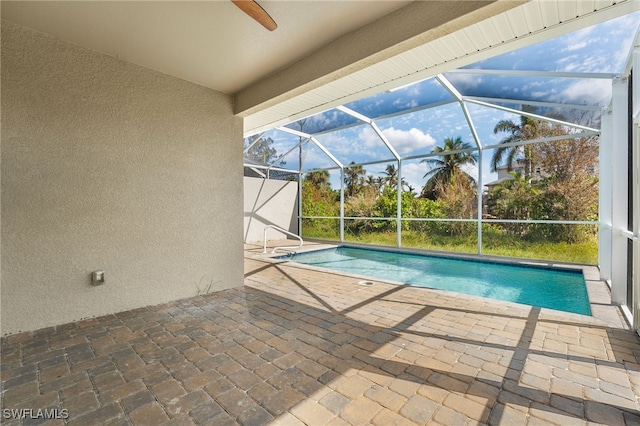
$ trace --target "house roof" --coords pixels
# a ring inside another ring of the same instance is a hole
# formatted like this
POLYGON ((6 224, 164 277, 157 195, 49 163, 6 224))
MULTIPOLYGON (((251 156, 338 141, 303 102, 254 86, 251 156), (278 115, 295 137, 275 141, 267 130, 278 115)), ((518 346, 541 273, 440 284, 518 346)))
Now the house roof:
POLYGON ((505 177, 503 177, 491 182, 485 184, 483 185, 489 187, 497 185, 510 180, 512 180, 515 178, 511 175, 505 177))

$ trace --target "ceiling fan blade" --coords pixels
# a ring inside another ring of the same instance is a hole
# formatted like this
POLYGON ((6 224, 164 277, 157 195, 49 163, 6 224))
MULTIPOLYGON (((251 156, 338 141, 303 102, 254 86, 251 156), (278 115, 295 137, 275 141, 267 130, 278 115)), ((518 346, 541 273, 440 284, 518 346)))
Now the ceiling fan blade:
POLYGON ((231 0, 236 6, 270 31, 274 30, 278 27, 276 23, 271 17, 256 1, 252 0, 231 0))

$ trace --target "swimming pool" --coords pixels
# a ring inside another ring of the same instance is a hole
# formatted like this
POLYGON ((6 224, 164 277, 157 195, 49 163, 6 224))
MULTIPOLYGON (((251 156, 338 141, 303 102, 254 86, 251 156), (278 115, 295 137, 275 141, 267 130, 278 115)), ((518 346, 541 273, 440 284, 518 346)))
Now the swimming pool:
POLYGON ((488 262, 368 249, 345 247, 339 247, 312 252, 296 254, 289 260, 300 263, 342 272, 358 274, 374 278, 391 280, 422 287, 434 288, 490 298, 586 315, 591 315, 584 277, 580 270, 569 270, 488 262))

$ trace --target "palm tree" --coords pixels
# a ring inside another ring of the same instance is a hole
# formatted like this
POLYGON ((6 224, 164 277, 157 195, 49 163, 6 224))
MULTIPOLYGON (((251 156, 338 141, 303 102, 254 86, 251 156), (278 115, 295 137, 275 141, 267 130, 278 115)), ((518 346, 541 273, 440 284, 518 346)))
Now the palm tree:
POLYGON ((357 165, 352 161, 349 166, 344 168, 345 175, 344 180, 346 187, 346 192, 348 196, 353 196, 361 187, 363 182, 363 178, 366 172, 361 165, 357 165))
POLYGON ((375 195, 379 195, 381 187, 382 187, 382 178, 377 178, 372 175, 367 175, 364 181, 364 186, 375 195))
POLYGON ((372 175, 367 175, 365 180, 364 182, 365 186, 370 187, 377 187, 379 182, 379 180, 372 175))
POLYGON ((305 177, 305 181, 309 182, 316 187, 321 187, 326 186, 328 187, 330 183, 329 179, 329 175, 328 171, 324 170, 313 170, 308 172, 305 177))
POLYGON ((383 175, 380 180, 383 185, 395 187, 397 186, 398 173, 396 169, 394 163, 386 166, 385 172, 382 172, 383 175))
MULTIPOLYGON (((398 188, 397 187, 398 177, 398 171, 393 163, 386 166, 385 172, 382 172, 383 176, 379 179, 382 186, 388 186, 394 189, 398 188)), ((401 185, 403 190, 409 186, 403 177, 401 180, 401 185)))
POLYGON ((477 154, 470 152, 460 152, 448 153, 446 152, 463 150, 473 148, 470 144, 463 142, 460 137, 454 139, 450 138, 445 139, 443 147, 436 147, 430 152, 433 154, 441 154, 440 157, 433 157, 421 160, 421 163, 425 163, 431 168, 424 176, 427 180, 422 192, 421 197, 433 199, 437 198, 436 189, 438 183, 445 185, 449 183, 455 175, 465 176, 471 183, 475 183, 475 179, 462 170, 461 166, 468 164, 476 164, 477 160, 477 154))
MULTIPOLYGON (((498 122, 494 128, 494 134, 501 132, 505 132, 509 134, 499 142, 505 144, 534 139, 540 137, 544 131, 543 123, 526 116, 521 116, 519 125, 511 120, 502 120, 498 122)), ((531 176, 532 166, 533 147, 530 145, 521 145, 519 146, 499 147, 495 149, 490 165, 492 172, 496 172, 499 165, 502 163, 505 155, 508 171, 511 171, 514 162, 519 155, 523 155, 525 162, 525 170, 524 177, 531 176)))

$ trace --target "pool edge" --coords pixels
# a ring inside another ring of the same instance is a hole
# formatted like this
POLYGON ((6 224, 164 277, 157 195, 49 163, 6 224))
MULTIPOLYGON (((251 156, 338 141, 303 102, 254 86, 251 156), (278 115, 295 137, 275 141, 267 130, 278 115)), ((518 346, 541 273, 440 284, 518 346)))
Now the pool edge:
MULTIPOLYGON (((556 310, 548 308, 540 308, 545 312, 562 315, 577 315, 599 321, 618 328, 629 329, 629 325, 621 311, 619 306, 611 303, 610 289, 606 282, 599 279, 599 270, 596 265, 576 264, 561 262, 515 258, 497 257, 486 255, 482 256, 464 253, 445 253, 413 248, 380 246, 368 244, 341 243, 332 241, 316 240, 310 240, 313 244, 294 251, 296 253, 304 253, 323 250, 327 250, 339 247, 348 247, 414 254, 491 263, 507 264, 544 269, 565 270, 582 274, 585 282, 591 315, 587 315, 556 310)), ((333 271, 293 262, 285 258, 286 253, 278 253, 259 256, 264 260, 276 263, 287 263, 293 267, 344 276, 362 280, 372 280, 370 276, 333 271)), ((412 287, 417 287, 405 283, 389 280, 374 278, 377 282, 412 287)), ((490 300, 500 303, 514 304, 531 307, 528 305, 471 295, 464 295, 468 297, 473 297, 490 300)), ((448 292, 447 290, 429 289, 433 291, 443 291, 448 292)), ((461 294, 463 293, 449 292, 453 294, 461 294)))

